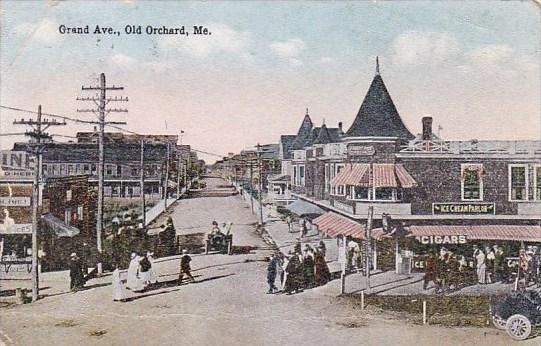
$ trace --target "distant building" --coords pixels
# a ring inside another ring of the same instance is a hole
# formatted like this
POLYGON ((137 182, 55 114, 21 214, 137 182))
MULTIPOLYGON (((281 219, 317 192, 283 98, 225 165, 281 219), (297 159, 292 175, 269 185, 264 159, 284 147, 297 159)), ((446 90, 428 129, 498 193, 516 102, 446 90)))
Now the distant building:
MULTIPOLYGON (((195 174, 191 167, 199 162, 196 153, 190 149, 190 145, 177 145, 178 135, 128 135, 120 133, 105 133, 104 140, 104 197, 140 197, 141 155, 141 139, 144 144, 145 195, 163 196, 167 166, 169 169, 169 185, 175 187, 177 183, 176 174, 191 176, 195 174)), ((44 177, 61 177, 81 175, 88 175, 90 184, 97 185, 97 171, 98 157, 97 132, 80 132, 76 134, 77 142, 56 142, 47 144, 43 153, 42 169, 44 177)), ((30 143, 16 143, 13 149, 17 151, 30 151, 30 143)), ((185 177, 181 175, 181 181, 186 181, 185 177)))

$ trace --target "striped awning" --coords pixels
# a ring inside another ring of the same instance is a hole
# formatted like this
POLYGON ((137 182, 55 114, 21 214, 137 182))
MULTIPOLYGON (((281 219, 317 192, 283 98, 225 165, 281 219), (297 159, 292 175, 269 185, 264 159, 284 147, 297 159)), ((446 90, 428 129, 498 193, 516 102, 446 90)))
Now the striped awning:
POLYGON ((417 183, 411 175, 407 171, 403 166, 402 164, 395 164, 395 172, 400 184, 403 188, 411 188, 417 186, 417 183))
POLYGON ((421 236, 450 236, 465 235, 467 239, 478 240, 498 240, 513 241, 536 242, 541 242, 541 226, 525 225, 470 225, 428 225, 426 226, 408 226, 409 233, 408 236, 416 237, 421 236))
POLYGON ((373 187, 397 187, 397 181, 395 177, 395 164, 373 164, 373 187))
MULTIPOLYGON (((319 231, 333 237, 344 235, 357 239, 366 240, 366 236, 365 225, 356 222, 348 218, 333 212, 328 212, 311 221, 312 223, 318 227, 319 231)), ((375 229, 371 234, 372 239, 381 240, 385 235, 384 231, 375 229)))
POLYGON ((331 186, 347 185, 365 187, 398 187, 409 188, 417 186, 417 183, 414 179, 401 164, 371 164, 351 164, 345 166, 331 181, 331 186))
POLYGON ((351 164, 345 166, 330 182, 332 186, 346 185, 359 186, 369 186, 369 164, 351 164))

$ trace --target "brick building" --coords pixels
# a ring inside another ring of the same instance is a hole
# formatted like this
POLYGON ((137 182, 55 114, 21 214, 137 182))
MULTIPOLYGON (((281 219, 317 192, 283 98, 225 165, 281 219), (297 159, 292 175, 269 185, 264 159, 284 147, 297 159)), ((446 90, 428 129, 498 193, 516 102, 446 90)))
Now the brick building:
MULTIPOLYGON (((293 196, 315 204, 330 212, 320 224, 320 230, 335 235, 351 235, 351 230, 367 221, 369 206, 373 207, 375 228, 381 227, 384 214, 390 215, 394 227, 411 236, 426 237, 422 240, 433 241, 433 237, 462 235, 471 240, 541 242, 541 141, 482 141, 478 140, 446 141, 432 132, 432 117, 422 118, 423 132, 414 136, 403 123, 379 72, 379 67, 350 129, 340 136, 334 136, 321 126, 317 140, 309 141, 307 135, 311 122, 306 115, 292 148, 292 158, 283 157, 283 166, 291 165, 291 183, 293 196)), ((364 232, 359 231, 357 237, 363 240, 364 232)))

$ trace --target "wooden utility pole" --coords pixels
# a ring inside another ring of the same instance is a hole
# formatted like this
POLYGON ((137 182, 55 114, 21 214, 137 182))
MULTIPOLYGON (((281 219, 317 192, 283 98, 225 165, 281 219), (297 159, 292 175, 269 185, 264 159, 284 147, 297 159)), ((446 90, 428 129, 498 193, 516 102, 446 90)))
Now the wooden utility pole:
POLYGON ((106 122, 105 119, 108 114, 112 112, 127 112, 127 109, 105 108, 108 103, 112 101, 128 101, 128 97, 107 97, 105 92, 109 91, 122 90, 125 88, 113 86, 107 88, 105 74, 101 72, 99 80, 99 86, 82 87, 82 91, 100 91, 99 97, 91 97, 77 98, 78 101, 92 101, 97 105, 98 109, 78 109, 77 112, 87 112, 96 114, 98 118, 99 132, 99 137, 98 148, 99 152, 98 173, 98 205, 96 227, 98 258, 97 266, 99 275, 103 273, 101 260, 102 254, 103 213, 104 194, 103 190, 104 180, 104 127, 108 124, 127 124, 124 122, 106 122))
POLYGON ((38 239, 39 207, 39 197, 42 171, 42 154, 45 146, 42 142, 42 139, 50 140, 51 137, 44 131, 51 126, 55 126, 66 125, 65 121, 61 123, 54 121, 42 120, 42 112, 41 105, 38 105, 37 120, 30 119, 28 120, 13 121, 13 125, 27 125, 32 127, 33 131, 27 131, 25 134, 33 139, 33 147, 32 151, 35 156, 34 177, 32 192, 32 262, 31 266, 32 284, 32 302, 38 301, 39 295, 39 278, 38 273, 39 269, 38 264, 38 239))
POLYGON ((181 189, 180 187, 181 173, 180 166, 181 168, 181 156, 179 152, 177 152, 177 199, 181 198, 180 197, 181 189))
POLYGON ((259 143, 257 145, 258 171, 259 169, 259 191, 258 195, 259 205, 260 220, 260 224, 263 225, 263 216, 262 195, 263 191, 262 186, 262 166, 261 153, 260 151, 261 147, 259 143))
POLYGON ((144 141, 142 138, 140 143, 141 147, 140 152, 140 188, 141 192, 140 195, 141 199, 142 221, 143 228, 145 228, 146 224, 146 215, 145 196, 144 192, 145 178, 144 156, 144 141))
POLYGON ((368 208, 368 213, 366 229, 366 237, 367 241, 366 254, 366 275, 367 289, 370 289, 370 271, 371 255, 370 257, 371 249, 371 233, 373 221, 373 210, 374 208, 371 204, 368 208))
POLYGON ((254 214, 253 195, 253 167, 251 159, 249 163, 250 181, 250 194, 251 210, 252 214, 254 214))
POLYGON ((169 171, 170 165, 169 166, 170 154, 170 147, 169 142, 167 142, 167 146, 166 165, 166 170, 164 192, 164 210, 168 209, 167 208, 168 190, 169 171))

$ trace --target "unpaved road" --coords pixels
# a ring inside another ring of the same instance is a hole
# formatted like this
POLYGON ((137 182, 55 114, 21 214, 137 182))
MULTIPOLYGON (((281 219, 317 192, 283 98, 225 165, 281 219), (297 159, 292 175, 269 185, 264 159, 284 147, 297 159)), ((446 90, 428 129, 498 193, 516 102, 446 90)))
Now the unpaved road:
MULTIPOLYGON (((264 248, 248 254, 230 256, 218 254, 193 256, 192 266, 198 283, 178 286, 174 281, 178 267, 178 257, 160 259, 156 265, 162 286, 125 303, 111 301, 110 276, 89 282, 90 289, 76 293, 67 293, 67 272, 44 275, 44 285, 52 287, 42 292, 48 296, 36 303, 0 309, 0 340, 9 345, 294 345, 508 345, 513 343, 505 334, 490 328, 451 328, 413 325, 405 321, 395 320, 372 311, 361 311, 336 298, 336 283, 294 295, 266 295, 266 263, 260 260, 269 252, 264 248)), ((181 234, 207 232, 212 220, 233 222, 235 244, 266 247, 250 225, 257 221, 237 196, 225 197, 208 197, 183 200, 176 204, 172 216, 181 234)), ((519 345, 539 345, 539 339, 533 339, 519 345)), ((210 184, 220 183, 211 179, 210 184)))

